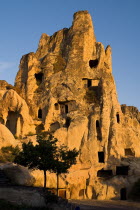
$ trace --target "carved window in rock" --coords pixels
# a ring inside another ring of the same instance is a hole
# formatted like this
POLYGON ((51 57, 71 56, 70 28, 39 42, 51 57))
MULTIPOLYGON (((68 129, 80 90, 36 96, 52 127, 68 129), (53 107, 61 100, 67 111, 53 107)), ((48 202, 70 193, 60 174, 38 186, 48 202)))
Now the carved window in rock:
POLYGON ((61 114, 67 114, 69 110, 68 109, 68 105, 66 104, 60 104, 60 108, 61 114))
POLYGON ((120 123, 120 117, 118 112, 116 115, 116 119, 118 124, 120 123))
POLYGON ((121 188, 120 193, 120 200, 127 200, 127 189, 125 188, 121 188))
POLYGON ((36 83, 38 86, 42 83, 43 79, 43 73, 39 72, 41 73, 36 73, 35 75, 36 83))
POLYGON ((130 166, 117 166, 116 169, 116 175, 128 175, 129 167, 130 166))
POLYGON ((96 120, 96 128, 97 140, 101 140, 100 141, 102 140, 101 133, 101 129, 99 120, 96 120))
POLYGON ((57 103, 54 104, 55 110, 59 110, 59 104, 57 103))
POLYGON ((104 152, 98 152, 98 162, 100 163, 104 163, 104 152))
POLYGON ((42 119, 42 109, 39 109, 38 112, 38 118, 41 119, 42 119))
POLYGON ((97 172, 97 177, 107 178, 113 176, 112 170, 102 170, 104 169, 100 170, 97 172))
POLYGON ((90 60, 89 63, 90 68, 96 68, 97 67, 99 62, 98 59, 94 59, 96 60, 90 60))
POLYGON ((89 79, 87 81, 87 86, 88 88, 92 86, 92 81, 93 80, 89 79))
POLYGON ((131 157, 135 157, 135 152, 130 148, 126 148, 125 150, 124 148, 125 156, 131 157))

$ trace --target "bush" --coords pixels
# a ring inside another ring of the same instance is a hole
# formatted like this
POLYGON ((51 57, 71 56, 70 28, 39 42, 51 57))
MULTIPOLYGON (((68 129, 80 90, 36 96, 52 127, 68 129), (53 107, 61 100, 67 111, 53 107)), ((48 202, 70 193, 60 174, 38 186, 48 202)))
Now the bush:
POLYGON ((20 150, 18 146, 15 147, 11 146, 5 146, 7 147, 2 147, 0 151, 0 161, 3 162, 14 162, 15 156, 17 156, 19 154, 20 150))

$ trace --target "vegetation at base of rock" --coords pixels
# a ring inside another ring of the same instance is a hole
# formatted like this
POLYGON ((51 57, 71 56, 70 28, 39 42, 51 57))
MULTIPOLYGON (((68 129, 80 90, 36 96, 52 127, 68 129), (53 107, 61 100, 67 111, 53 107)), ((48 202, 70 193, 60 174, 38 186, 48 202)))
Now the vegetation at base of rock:
POLYGON ((27 210, 49 210, 49 208, 41 207, 28 207, 24 205, 18 205, 17 203, 17 205, 3 199, 0 199, 0 209, 5 210, 24 210, 22 209, 27 210))
MULTIPOLYGON (((44 188, 46 188, 46 173, 47 171, 54 172, 57 174, 57 189, 58 187, 58 178, 59 174, 63 173, 67 173, 69 168, 74 164, 76 164, 76 157, 78 156, 78 152, 76 149, 70 150, 65 146, 58 146, 57 143, 59 141, 50 134, 47 134, 47 136, 45 132, 45 134, 41 134, 37 135, 37 144, 34 146, 32 142, 24 143, 22 145, 22 151, 15 157, 14 162, 29 168, 30 169, 36 169, 43 170, 44 174, 44 188)), ((57 191, 58 193, 58 188, 57 191)))
POLYGON ((2 147, 0 150, 0 162, 4 162, 2 163, 7 162, 14 162, 15 157, 19 154, 20 150, 18 146, 15 147, 11 146, 5 146, 7 147, 2 147))
POLYGON ((58 55, 56 58, 56 61, 53 65, 53 69, 55 74, 56 73, 60 71, 63 71, 65 69, 66 65, 66 63, 64 59, 61 55, 58 55))

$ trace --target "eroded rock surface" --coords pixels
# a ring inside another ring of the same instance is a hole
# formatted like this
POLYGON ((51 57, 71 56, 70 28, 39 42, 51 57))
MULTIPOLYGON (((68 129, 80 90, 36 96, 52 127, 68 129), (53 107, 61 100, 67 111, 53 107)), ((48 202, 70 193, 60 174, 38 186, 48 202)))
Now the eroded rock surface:
MULTIPOLYGON (((124 105, 120 106, 117 97, 116 87, 112 73, 111 47, 107 46, 105 50, 102 43, 96 41, 94 30, 90 14, 86 11, 81 11, 74 14, 73 22, 71 28, 65 28, 55 33, 51 37, 43 33, 40 39, 37 51, 34 53, 32 52, 22 57, 20 63, 20 67, 15 80, 15 86, 7 88, 7 82, 1 81, 0 86, 1 102, 0 121, 8 127, 14 135, 20 136, 24 137, 28 132, 38 133, 42 130, 48 131, 58 138, 60 142, 65 144, 71 149, 76 147, 80 152, 76 165, 71 168, 68 175, 61 177, 62 186, 66 189, 67 198, 79 199, 83 198, 112 199, 127 195, 133 183, 138 179, 140 172, 140 166, 139 162, 140 153, 139 149, 140 145, 140 114, 137 108, 124 105)), ((48 174, 49 186, 56 185, 56 177, 48 174)))

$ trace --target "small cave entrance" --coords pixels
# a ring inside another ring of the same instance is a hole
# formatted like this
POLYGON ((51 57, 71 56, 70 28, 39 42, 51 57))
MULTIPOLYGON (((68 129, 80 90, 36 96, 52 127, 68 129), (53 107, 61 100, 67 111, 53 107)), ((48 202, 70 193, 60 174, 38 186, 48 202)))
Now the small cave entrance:
POLYGON ((88 88, 92 86, 92 81, 93 80, 89 79, 87 81, 87 86, 88 88))
POLYGON ((116 175, 128 175, 129 167, 130 166, 117 166, 116 169, 116 175))
POLYGON ((104 163, 104 152, 98 152, 98 162, 100 163, 104 163))
POLYGON ((65 105, 65 112, 67 115, 68 111, 68 105, 65 105))
POLYGON ((71 122, 71 118, 69 117, 67 117, 66 120, 64 127, 69 128, 71 122))
POLYGON ((38 86, 42 83, 43 79, 43 73, 39 72, 41 73, 37 73, 35 74, 36 82, 36 83, 38 86))
POLYGON ((42 119, 42 109, 39 109, 38 112, 38 118, 41 119, 42 119))
POLYGON ((116 115, 116 119, 118 124, 120 123, 120 117, 118 112, 116 115))
POLYGON ((96 120, 96 130, 97 136, 97 140, 101 140, 100 141, 102 140, 101 135, 101 131, 100 124, 99 120, 96 120))
POLYGON ((13 135, 16 135, 17 127, 17 121, 19 116, 18 112, 10 111, 8 111, 8 114, 6 123, 6 127, 10 130, 13 135))
POLYGON ((124 151, 125 152, 125 156, 135 157, 135 152, 130 148, 125 148, 124 151))
POLYGON ((99 62, 98 59, 94 59, 96 60, 90 60, 89 63, 90 68, 96 68, 97 67, 99 62))
POLYGON ((120 193, 120 200, 127 200, 127 189, 125 188, 121 188, 120 193))
POLYGON ((113 175, 112 170, 102 170, 104 169, 100 170, 97 172, 97 177, 107 178, 113 175))
POLYGON ((59 110, 59 104, 57 103, 54 104, 55 110, 59 110))

